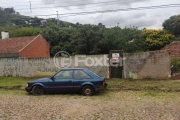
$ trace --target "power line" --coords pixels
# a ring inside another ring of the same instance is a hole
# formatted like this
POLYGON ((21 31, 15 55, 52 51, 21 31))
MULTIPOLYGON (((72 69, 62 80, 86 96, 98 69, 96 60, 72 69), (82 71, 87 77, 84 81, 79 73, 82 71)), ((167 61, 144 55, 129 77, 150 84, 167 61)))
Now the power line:
MULTIPOLYGON (((94 7, 100 7, 100 6, 111 6, 111 5, 114 5, 118 3, 113 3, 113 4, 104 4, 104 5, 98 5, 98 6, 90 6, 85 8, 94 8, 94 7)), ((68 10, 76 10, 76 9, 82 9, 82 8, 73 8, 73 9, 71 9, 69 8, 68 10)), ((138 0, 132 0, 132 1, 128 1, 128 2, 134 2, 138 0)), ((29 13, 29 12, 21 12, 21 13, 29 13)), ((127 1, 126 2, 120 2, 120 3, 127 3, 127 1)), ((44 11, 44 10, 40 10, 40 11, 44 11)), ((39 10, 38 10, 39 11, 39 10)))
MULTIPOLYGON (((45 7, 31 8, 34 9, 39 9, 48 8, 52 8, 65 7, 70 7, 75 6, 75 7, 87 5, 92 5, 101 4, 113 2, 118 2, 116 1, 107 1, 105 2, 92 3, 86 4, 81 4, 73 5, 59 6, 49 7, 45 7)), ((137 1, 138 0, 135 0, 131 1, 127 1, 121 2, 117 1, 120 3, 125 3, 137 1)), ((20 9, 15 9, 18 10, 24 10, 24 8, 20 9)))
MULTIPOLYGON (((82 2, 82 0, 70 0, 72 1, 64 2, 59 2, 62 3, 69 3, 78 2, 82 2)), ((42 3, 40 4, 33 4, 33 2, 42 2, 40 1, 34 1, 30 0, 32 3, 32 5, 42 5, 42 3)), ((28 3, 29 1, 25 2, 14 2, 17 3, 28 3)), ((1 3, 1 5, 6 4, 10 4, 8 3, 1 3)), ((56 3, 47 3, 50 4, 58 4, 56 3)), ((117 1, 113 1, 116 2, 121 2, 119 1, 115 0, 117 1)), ((143 1, 141 0, 135 0, 138 1, 143 1)), ((110 1, 104 1, 107 2, 112 2, 110 1)), ((23 6, 23 5, 17 5, 19 6, 23 6)), ((24 6, 28 6, 29 5, 25 5, 24 6)), ((130 2, 132 1, 127 1, 130 2)))
MULTIPOLYGON (((62 3, 68 3, 79 2, 83 2, 80 0, 76 0, 72 1, 73 0, 66 2, 59 2, 62 3)), ((42 5, 42 3, 40 4, 33 4, 34 1, 30 1, 32 2, 32 5, 42 5)), ((18 3, 28 3, 29 1, 25 2, 15 2, 18 3)), ((16 5, 19 6, 30 6, 28 5, 23 5, 19 4, 21 5, 16 5)), ((8 3, 1 3, 1 5, 6 4, 10 4, 8 3)), ((56 3, 48 3, 53 5, 54 4, 58 4, 56 3)), ((112 2, 110 1, 105 1, 108 2, 112 2)), ((116 2, 120 2, 118 1, 116 1, 116 2)), ((41 1, 36 1, 39 2, 41 1)), ((45 3, 44 5, 46 5, 45 3)), ((114 2, 115 2, 115 1, 114 1, 114 2)))
MULTIPOLYGON (((6 3, 1 3, 1 5, 6 4, 11 4, 8 2, 4 2, 6 3)), ((17 3, 28 3, 29 1, 25 2, 14 2, 17 3)), ((39 1, 35 1, 29 0, 32 2, 41 2, 39 1)))
MULTIPOLYGON (((133 2, 137 1, 135 2, 139 1, 143 1, 141 0, 133 0, 129 1, 107 1, 105 2, 93 3, 96 4, 109 3, 107 4, 95 6, 89 6, 85 8, 90 8, 103 6, 107 6, 117 4, 117 2, 120 3, 126 3, 133 2), (114 2, 112 3, 111 3, 108 2, 114 2)), ((34 8, 30 7, 31 9, 30 10, 31 12, 22 12, 18 11, 18 12, 26 14, 31 14, 32 12, 32 9, 34 8)), ((80 8, 72 8, 74 9, 68 8, 68 10, 69 10, 82 9, 80 8)), ((39 11, 43 11, 44 14, 44 10, 38 10, 38 12, 39 14, 39 11)), ((61 2, 64 3, 70 3, 68 2, 61 2)), ((66 7, 71 7, 69 6, 63 6, 66 7)), ((31 2, 31 7, 33 5, 31 2)), ((72 2, 76 2, 77 0, 76 1, 72 1, 72 2)), ((15 9, 16 11, 19 9, 15 9)), ((81 5, 83 5, 82 3, 81 5)), ((87 5, 89 5, 88 3, 87 5)), ((72 4, 71 6, 73 6, 72 4)), ((44 8, 46 8, 45 6, 44 8)), ((52 6, 51 8, 53 8, 52 6)), ((29 9, 27 10, 29 11, 29 9)), ((49 9, 48 11, 50 11, 49 9)), ((85 4, 84 3, 84 5, 85 5, 85 4)), ((28 6, 29 6, 29 5, 28 4, 28 6)), ((74 6, 75 6, 75 5, 74 4, 74 6)), ((26 8, 27 8, 27 7, 26 6, 26 8)), ((24 9, 23 8, 23 10, 24 10, 24 9)), ((65 11, 65 10, 64 9, 64 11, 65 11)), ((37 11, 36 10, 36 12, 37 12, 37 11)))
MULTIPOLYGON (((80 2, 80 0, 78 0, 74 1, 62 2, 60 3, 67 3, 80 2)), ((40 4, 33 4, 34 1, 30 1, 32 2, 32 5, 42 5, 42 3, 40 4)), ((28 3, 29 1, 25 2, 15 2, 18 3, 28 3)), ((25 5, 19 4, 21 5, 16 5, 19 6, 27 6, 29 5, 25 5)), ((1 5, 5 4, 3 5, 8 4, 10 3, 8 3, 1 3, 1 5)), ((56 3, 47 3, 50 4, 58 4, 56 3)), ((46 3, 43 4, 46 5, 46 3)), ((36 1, 39 2, 41 1, 36 1)))
MULTIPOLYGON (((58 18, 73 16, 82 15, 92 14, 101 13, 103 13, 115 12, 122 11, 128 11, 139 10, 154 9, 165 8, 176 7, 180 7, 180 4, 170 4, 166 5, 161 5, 155 6, 141 7, 132 8, 120 9, 110 10, 98 11, 84 12, 72 13, 58 14, 58 15, 62 16, 58 18)), ((36 16, 57 16, 57 14, 48 14, 46 15, 33 15, 36 16)), ((0 18, 0 19, 4 19, 2 18, 0 18)), ((28 17, 23 17, 26 18, 28 17)))
MULTIPOLYGON (((91 8, 103 6, 109 6, 117 4, 115 3, 111 4, 107 4, 95 6, 89 6, 85 8, 91 8)), ((81 8, 76 8, 70 9, 71 8, 67 9, 70 10, 83 9, 81 8)), ((42 11, 43 11, 42 14, 43 12, 44 14, 44 10, 39 10, 38 11, 40 14, 41 12, 42 11)), ((29 12, 19 12, 22 13, 31 13, 29 12)), ((131 0, 133 1, 129 1, 129 2, 133 2, 137 0, 131 0)), ((53 11, 51 10, 47 9, 49 10, 46 11, 53 11)), ((127 3, 125 2, 120 2, 123 3, 127 3)), ((65 11, 67 10, 62 10, 65 11)))
MULTIPOLYGON (((71 13, 59 14, 60 16, 67 15, 77 15, 84 14, 82 15, 87 14, 102 13, 112 12, 125 11, 139 10, 150 9, 167 8, 174 7, 179 7, 180 5, 180 4, 169 4, 167 5, 163 5, 153 6, 143 7, 129 8, 121 9, 109 10, 99 11, 85 12, 71 13)), ((34 15, 37 16, 52 16, 57 14, 49 14, 47 15, 34 15)))
POLYGON ((71 13, 68 15, 61 16, 60 18, 73 16, 84 15, 90 14, 105 13, 113 12, 126 11, 140 10, 153 9, 167 8, 174 7, 180 7, 180 3, 178 6, 168 6, 154 7, 156 6, 152 7, 146 7, 134 8, 122 9, 112 10, 100 11, 88 12, 76 13, 72 13, 71 15, 71 13))

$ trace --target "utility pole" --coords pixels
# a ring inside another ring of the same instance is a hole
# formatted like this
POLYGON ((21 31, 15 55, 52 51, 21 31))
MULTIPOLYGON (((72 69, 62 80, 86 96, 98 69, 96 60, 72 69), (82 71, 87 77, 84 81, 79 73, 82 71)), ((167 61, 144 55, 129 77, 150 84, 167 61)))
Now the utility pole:
POLYGON ((57 26, 60 27, 59 22, 58 10, 57 12, 57 26))
POLYGON ((32 14, 31 2, 32 1, 29 1, 30 5, 30 10, 32 14))

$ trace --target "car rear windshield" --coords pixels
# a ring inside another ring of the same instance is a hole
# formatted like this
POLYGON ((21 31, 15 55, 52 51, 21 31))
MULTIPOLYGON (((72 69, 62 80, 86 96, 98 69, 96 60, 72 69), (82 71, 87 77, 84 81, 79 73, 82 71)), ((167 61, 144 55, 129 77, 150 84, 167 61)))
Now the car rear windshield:
POLYGON ((91 73, 98 77, 100 77, 100 76, 93 72, 89 70, 91 73))

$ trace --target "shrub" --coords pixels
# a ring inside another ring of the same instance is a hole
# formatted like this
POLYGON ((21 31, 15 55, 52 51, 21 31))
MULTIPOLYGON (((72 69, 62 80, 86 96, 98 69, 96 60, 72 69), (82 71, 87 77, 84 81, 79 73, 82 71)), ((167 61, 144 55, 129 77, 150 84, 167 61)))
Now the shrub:
POLYGON ((171 61, 172 70, 175 71, 176 71, 180 70, 180 58, 176 57, 177 58, 173 58, 171 61))

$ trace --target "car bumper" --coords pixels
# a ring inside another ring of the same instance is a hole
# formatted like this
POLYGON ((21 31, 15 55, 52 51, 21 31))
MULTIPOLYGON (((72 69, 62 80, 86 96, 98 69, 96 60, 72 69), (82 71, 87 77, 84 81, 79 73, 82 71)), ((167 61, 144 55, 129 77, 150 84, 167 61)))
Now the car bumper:
POLYGON ((29 87, 25 87, 26 92, 31 92, 31 88, 29 87))
POLYGON ((104 88, 107 88, 107 83, 105 83, 104 88))
POLYGON ((96 88, 95 89, 96 91, 100 91, 104 90, 107 86, 107 84, 104 85, 96 88))

